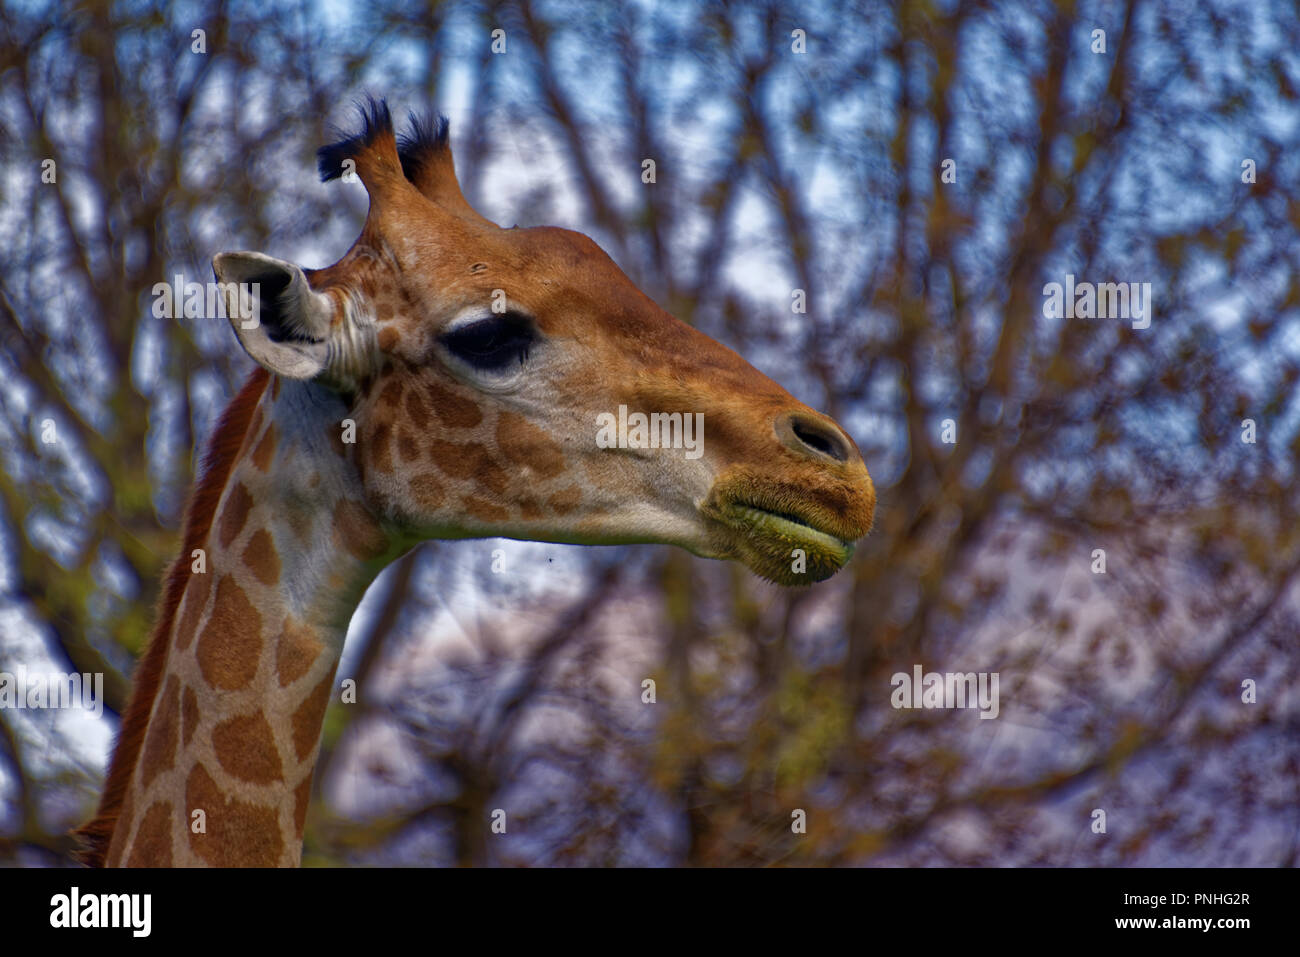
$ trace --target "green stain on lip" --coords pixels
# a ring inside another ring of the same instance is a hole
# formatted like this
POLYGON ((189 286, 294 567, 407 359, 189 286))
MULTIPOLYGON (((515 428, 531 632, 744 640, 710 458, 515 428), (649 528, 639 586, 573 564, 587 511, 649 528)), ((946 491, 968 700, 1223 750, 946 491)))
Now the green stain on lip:
POLYGON ((785 540, 792 547, 798 547, 826 556, 842 567, 853 554, 855 545, 805 524, 765 510, 738 504, 734 510, 749 530, 765 538, 785 540))

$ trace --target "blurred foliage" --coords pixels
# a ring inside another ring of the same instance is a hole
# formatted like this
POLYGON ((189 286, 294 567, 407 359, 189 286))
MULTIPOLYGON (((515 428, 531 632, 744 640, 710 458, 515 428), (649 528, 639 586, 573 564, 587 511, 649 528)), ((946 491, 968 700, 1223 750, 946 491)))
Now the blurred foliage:
MULTIPOLYGON (((123 707, 202 438, 248 365, 223 322, 152 318, 155 283, 207 279, 214 252, 254 248, 319 267, 341 254, 356 234, 364 199, 315 182, 313 153, 361 90, 448 112, 464 191, 493 220, 568 225, 589 232, 649 294, 845 424, 859 442, 881 494, 876 528, 845 572, 812 590, 776 591, 738 569, 664 549, 582 551, 579 598, 541 602, 485 575, 449 597, 442 582, 482 556, 486 543, 441 544, 403 560, 377 583, 346 655, 362 702, 330 710, 306 845, 306 863, 620 864, 1296 864, 1300 781, 1296 380, 1300 374, 1300 19, 1292 2, 1164 2, 728 3, 200 3, 6 3, 0 22, 0 364, 0 671, 21 663, 105 674, 109 709, 123 707), (924 669, 1000 673, 1001 715, 891 709, 891 674, 924 669), (1043 317, 1043 287, 1070 274, 1090 282, 1151 282, 1152 324, 1043 317), (448 626, 440 599, 476 609, 472 640, 409 663, 448 626), (485 826, 492 808, 511 808, 511 838, 494 841, 485 826), (639 183, 645 157, 657 159, 657 184, 639 183), (1107 810, 1108 834, 1090 832, 1093 808, 1107 810), (646 661, 627 674, 628 633, 646 661), (644 676, 659 688, 653 708, 640 700, 644 676), (1241 703, 1242 680, 1258 683, 1258 703, 1241 703), (489 52, 494 28, 506 30, 506 54, 489 52), (793 289, 807 293, 807 314, 791 314, 793 289), (807 834, 791 833, 795 808, 807 810, 807 834)), ((66 862, 65 829, 90 812, 103 767, 51 716, 0 710, 0 862, 66 862)))

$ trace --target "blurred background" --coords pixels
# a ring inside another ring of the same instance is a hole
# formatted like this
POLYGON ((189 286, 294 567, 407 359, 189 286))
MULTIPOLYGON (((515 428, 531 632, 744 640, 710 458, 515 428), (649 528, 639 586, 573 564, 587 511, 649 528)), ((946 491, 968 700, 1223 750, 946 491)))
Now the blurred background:
POLYGON ((464 193, 500 225, 556 224, 588 232, 648 294, 847 427, 861 448, 881 495, 875 528, 840 575, 810 589, 778 590, 742 569, 661 546, 591 549, 492 540, 427 544, 387 570, 355 618, 338 677, 358 680, 358 703, 330 705, 305 844, 306 865, 1296 865, 1300 852, 1300 401, 1300 16, 1293 2, 627 2, 3 2, 0 37, 0 668, 104 673, 104 713, 0 709, 0 864, 69 864, 69 829, 92 813, 135 658, 141 653, 204 436, 251 366, 224 319, 153 317, 154 284, 210 280, 214 253, 247 248, 320 268, 346 252, 365 214, 362 186, 317 181, 314 156, 365 93, 447 116, 464 193), (892 708, 892 674, 925 671, 999 673, 1000 713, 892 708), (1151 322, 1050 317, 1044 285, 1076 281, 1151 283, 1151 322), (508 834, 488 831, 493 809, 509 812, 508 834))

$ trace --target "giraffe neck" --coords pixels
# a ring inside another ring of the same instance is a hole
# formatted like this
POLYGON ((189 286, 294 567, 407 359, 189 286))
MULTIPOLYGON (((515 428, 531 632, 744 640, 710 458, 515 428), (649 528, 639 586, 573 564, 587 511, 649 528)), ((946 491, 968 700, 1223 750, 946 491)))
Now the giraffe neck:
POLYGON ((324 718, 349 621, 369 582, 402 550, 363 506, 360 481, 341 437, 347 407, 332 393, 311 384, 275 380, 259 400, 226 481, 199 556, 181 555, 189 574, 168 636, 166 654, 143 739, 106 856, 109 866, 245 865, 290 866, 300 863, 303 825, 324 718))

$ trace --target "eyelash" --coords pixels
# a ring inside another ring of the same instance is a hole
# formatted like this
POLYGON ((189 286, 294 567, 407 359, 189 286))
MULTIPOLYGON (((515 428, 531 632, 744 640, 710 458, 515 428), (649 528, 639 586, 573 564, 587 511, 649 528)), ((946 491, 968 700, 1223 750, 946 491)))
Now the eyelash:
POLYGON ((442 335, 440 339, 444 346, 461 360, 480 370, 497 371, 504 369, 514 360, 521 365, 527 360, 530 349, 536 339, 532 323, 528 318, 515 313, 506 313, 468 323, 442 335))

